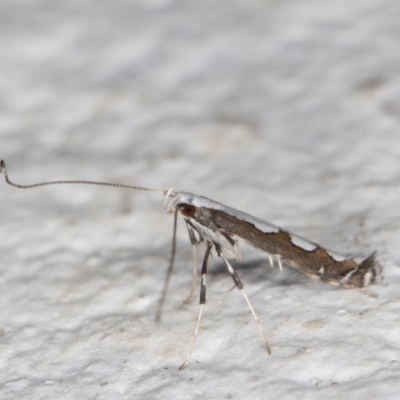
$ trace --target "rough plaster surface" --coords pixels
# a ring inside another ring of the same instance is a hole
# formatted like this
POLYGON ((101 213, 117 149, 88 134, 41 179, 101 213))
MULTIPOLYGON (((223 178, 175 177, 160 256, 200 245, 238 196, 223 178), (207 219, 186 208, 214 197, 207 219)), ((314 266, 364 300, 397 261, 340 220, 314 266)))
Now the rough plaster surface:
POLYGON ((290 268, 270 270, 266 255, 243 247, 244 263, 237 268, 268 336, 274 354, 267 356, 255 324, 240 294, 229 290, 232 283, 219 259, 213 258, 208 277, 208 300, 194 353, 186 371, 177 370, 187 353, 198 310, 197 298, 191 305, 181 305, 190 290, 191 254, 184 226, 180 229, 176 265, 161 323, 153 321, 169 255, 172 221, 162 210, 163 199, 156 194, 79 186, 53 187, 24 191, 0 184, 0 398, 5 399, 187 399, 191 398, 314 399, 397 399, 400 388, 400 130, 400 3, 395 0, 344 0, 118 1, 69 0, 65 2, 3 0, 0 5, 0 157, 6 159, 11 179, 23 184, 63 178, 114 181, 165 189, 171 187, 202 194, 272 222, 342 253, 377 250, 386 280, 366 290, 342 290, 309 280, 290 268))

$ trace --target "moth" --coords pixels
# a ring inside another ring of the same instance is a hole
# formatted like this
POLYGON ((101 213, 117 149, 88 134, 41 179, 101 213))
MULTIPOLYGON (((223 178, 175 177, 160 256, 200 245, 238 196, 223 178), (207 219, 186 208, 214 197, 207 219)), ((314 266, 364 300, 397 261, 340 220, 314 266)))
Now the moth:
POLYGON ((380 275, 381 267, 376 258, 376 251, 363 255, 346 256, 326 249, 319 245, 268 222, 205 197, 182 191, 159 190, 114 183, 87 181, 51 181, 28 185, 21 185, 11 182, 8 177, 5 163, 2 159, 0 163, 0 172, 4 171, 6 182, 15 187, 24 189, 57 184, 86 184, 156 192, 163 194, 165 198, 164 209, 174 217, 174 224, 171 256, 165 281, 157 312, 156 320, 160 319, 162 306, 166 296, 168 284, 173 268, 176 244, 177 219, 182 218, 186 225, 193 252, 193 276, 191 292, 186 302, 190 301, 194 292, 197 279, 196 248, 199 243, 204 243, 206 247, 201 269, 200 296, 200 307, 194 332, 188 354, 180 368, 185 368, 190 359, 199 330, 203 306, 206 302, 206 276, 210 254, 213 250, 221 258, 234 282, 234 286, 241 291, 262 334, 267 352, 271 354, 270 347, 260 322, 243 288, 243 284, 229 261, 231 259, 242 260, 238 241, 242 241, 268 254, 271 268, 276 260, 280 268, 284 265, 292 267, 313 279, 345 288, 362 288, 374 283, 380 275))

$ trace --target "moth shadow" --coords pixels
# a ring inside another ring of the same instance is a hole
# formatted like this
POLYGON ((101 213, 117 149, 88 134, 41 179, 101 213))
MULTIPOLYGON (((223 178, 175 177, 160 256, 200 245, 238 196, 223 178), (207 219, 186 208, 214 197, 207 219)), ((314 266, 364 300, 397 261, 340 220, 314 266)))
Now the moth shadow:
MULTIPOLYGON (((277 264, 272 269, 269 262, 269 261, 261 257, 248 260, 241 262, 233 261, 230 263, 244 284, 253 284, 258 283, 261 281, 269 281, 272 286, 285 286, 302 285, 310 280, 298 271, 284 264, 282 266, 282 272, 277 264)), ((224 263, 218 259, 213 262, 209 267, 207 274, 210 276, 229 275, 226 267, 224 263)))
MULTIPOLYGON (((157 268, 161 267, 160 279, 164 279, 164 275, 168 268, 168 248, 163 248, 149 249, 122 248, 116 249, 103 249, 97 252, 91 253, 83 263, 89 265, 88 271, 93 272, 93 268, 96 267, 97 274, 104 277, 108 277, 127 274, 136 277, 145 277, 149 274, 148 265, 149 262, 156 262, 157 268), (147 261, 142 265, 143 260, 147 261)), ((232 260, 229 261, 239 277, 245 285, 263 282, 269 283, 270 286, 287 286, 302 285, 308 282, 309 278, 306 277, 298 271, 284 264, 281 272, 277 263, 272 269, 268 259, 261 257, 249 257, 246 254, 245 261, 239 262, 232 260)), ((176 257, 174 272, 170 283, 173 287, 176 283, 179 287, 190 275, 190 270, 192 262, 191 252, 185 251, 179 251, 176 257), (180 273, 185 270, 189 271, 187 275, 180 273)), ((225 265, 219 257, 215 255, 209 259, 207 275, 210 278, 223 278, 232 281, 225 265)), ((201 270, 201 263, 198 259, 198 274, 201 270)))

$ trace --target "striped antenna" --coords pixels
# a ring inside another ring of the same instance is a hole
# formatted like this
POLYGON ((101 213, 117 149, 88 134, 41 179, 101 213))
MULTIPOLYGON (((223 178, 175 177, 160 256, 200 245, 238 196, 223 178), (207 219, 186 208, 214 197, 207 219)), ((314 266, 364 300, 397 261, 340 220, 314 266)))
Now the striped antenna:
POLYGON ((5 181, 12 186, 23 189, 27 189, 44 186, 62 184, 83 184, 112 187, 128 189, 133 190, 137 190, 154 192, 161 193, 165 196, 168 192, 168 190, 160 190, 140 187, 122 184, 115 183, 101 182, 92 181, 76 180, 65 180, 44 182, 28 185, 23 185, 17 184, 9 180, 6 167, 4 160, 0 160, 0 174, 4 169, 5 181))
MULTIPOLYGON (((175 194, 172 190, 172 188, 168 190, 160 190, 135 186, 115 183, 91 181, 79 180, 68 180, 50 181, 27 185, 22 185, 11 182, 8 176, 5 162, 1 159, 0 164, 0 174, 4 171, 5 181, 11 186, 22 189, 27 189, 45 186, 63 184, 82 184, 103 186, 128 189, 162 193, 165 197, 167 202, 169 198, 173 197, 175 194)), ((159 321, 161 317, 162 307, 166 297, 169 280, 172 273, 176 248, 176 241, 177 219, 178 210, 175 210, 174 227, 170 260, 162 294, 159 303, 157 311, 156 320, 159 321)))

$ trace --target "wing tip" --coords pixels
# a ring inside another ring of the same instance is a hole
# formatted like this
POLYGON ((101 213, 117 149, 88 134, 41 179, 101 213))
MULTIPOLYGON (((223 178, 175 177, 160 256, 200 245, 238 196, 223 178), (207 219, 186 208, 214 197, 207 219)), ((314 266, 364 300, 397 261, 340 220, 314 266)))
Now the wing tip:
POLYGON ((365 287, 377 282, 382 279, 382 267, 380 263, 376 259, 377 250, 374 251, 366 255, 358 261, 359 265, 359 273, 357 274, 361 279, 359 280, 360 284, 359 288, 360 287, 365 287))

